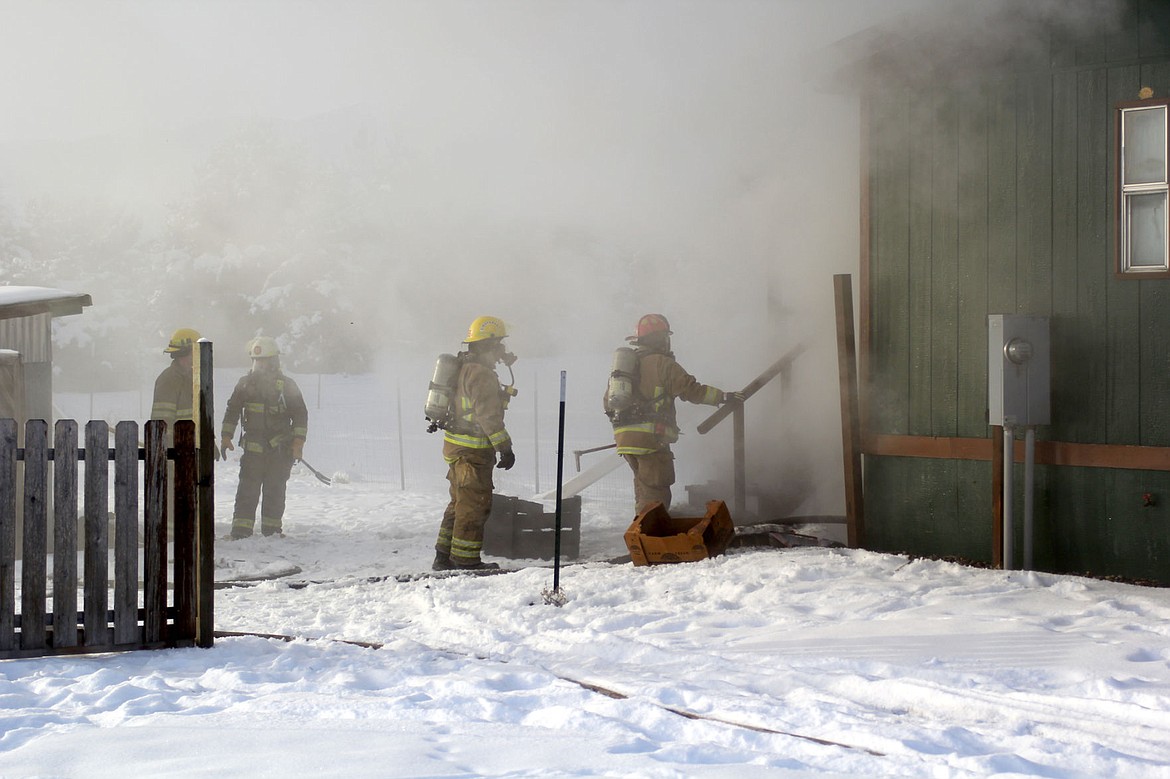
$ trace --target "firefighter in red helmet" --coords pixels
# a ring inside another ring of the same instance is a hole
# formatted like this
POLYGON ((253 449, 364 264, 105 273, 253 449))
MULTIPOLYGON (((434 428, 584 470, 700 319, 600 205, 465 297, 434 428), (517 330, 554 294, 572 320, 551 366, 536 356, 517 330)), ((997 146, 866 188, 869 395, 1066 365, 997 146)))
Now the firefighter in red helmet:
POLYGON ((607 388, 603 407, 613 426, 617 453, 625 459, 633 472, 635 493, 635 511, 638 515, 654 502, 660 502, 669 510, 671 501, 671 488, 675 480, 674 456, 670 447, 678 438, 675 403, 676 397, 692 403, 716 406, 729 402, 743 402, 742 393, 725 392, 713 386, 701 383, 677 362, 671 350, 671 331, 667 319, 662 314, 647 314, 638 321, 634 335, 626 339, 634 347, 631 397, 619 404, 607 388))

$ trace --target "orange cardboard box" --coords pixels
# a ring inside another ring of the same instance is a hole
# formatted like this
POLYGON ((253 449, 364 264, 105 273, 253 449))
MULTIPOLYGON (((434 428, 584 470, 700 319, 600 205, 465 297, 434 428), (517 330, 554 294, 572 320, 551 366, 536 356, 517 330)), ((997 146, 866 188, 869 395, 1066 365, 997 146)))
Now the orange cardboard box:
POLYGON ((624 536, 634 566, 693 561, 719 555, 726 549, 734 535, 734 527, 724 500, 713 500, 708 502, 705 517, 686 517, 672 518, 661 503, 654 503, 636 517, 624 536))

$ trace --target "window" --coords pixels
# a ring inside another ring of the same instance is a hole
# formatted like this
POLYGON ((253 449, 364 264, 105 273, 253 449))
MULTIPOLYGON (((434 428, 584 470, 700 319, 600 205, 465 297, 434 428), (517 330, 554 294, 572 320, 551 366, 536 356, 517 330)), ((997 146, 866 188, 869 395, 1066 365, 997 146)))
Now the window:
POLYGON ((1119 136, 1121 143, 1119 173, 1119 233, 1118 270, 1124 275, 1134 275, 1170 272, 1170 223, 1168 219, 1168 200, 1170 196, 1170 182, 1167 171, 1167 117, 1168 103, 1164 101, 1145 101, 1139 104, 1127 104, 1119 108, 1119 136))

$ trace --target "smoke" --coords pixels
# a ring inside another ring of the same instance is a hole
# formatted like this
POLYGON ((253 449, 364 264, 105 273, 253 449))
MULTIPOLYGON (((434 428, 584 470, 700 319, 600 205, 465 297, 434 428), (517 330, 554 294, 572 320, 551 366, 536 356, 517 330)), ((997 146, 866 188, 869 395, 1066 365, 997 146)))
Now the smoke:
POLYGON ((842 53, 850 52, 863 58, 865 73, 856 76, 875 79, 891 79, 917 89, 934 89, 944 79, 953 87, 981 79, 997 69, 1003 74, 1090 61, 1103 56, 1112 36, 1134 21, 1132 0, 949 0, 925 4, 890 23, 862 31, 838 47, 842 53))
MULTIPOLYGON (((773 381, 749 407, 750 480, 788 493, 792 511, 807 499, 824 503, 804 511, 840 511, 839 421, 833 329, 832 274, 856 271, 858 254, 858 127, 849 84, 829 84, 824 55, 837 41, 916 4, 785 0, 594 2, 172 2, 1 4, 6 21, 0 37, 0 64, 11 77, 0 82, 0 194, 15 208, 37 196, 65 203, 93 200, 142 219, 148 277, 119 279, 115 262, 95 253, 86 261, 108 265, 100 283, 123 289, 117 299, 150 300, 149 328, 134 316, 109 317, 102 344, 117 352, 120 326, 129 351, 154 353, 168 328, 191 324, 219 343, 240 344, 259 331, 290 340, 299 350, 368 355, 367 367, 454 350, 476 315, 504 317, 513 331, 511 347, 520 357, 602 362, 645 312, 663 312, 673 324, 678 359, 701 380, 730 390, 744 386, 794 346, 805 346, 786 385, 773 381)), ((730 459, 728 425, 704 439, 691 435, 678 448, 680 483, 705 480, 730 459)), ((601 372, 580 401, 595 406, 605 379, 601 372)), ((43 280, 51 287, 90 277, 79 269, 71 276, 43 280)), ((689 425, 706 415, 683 411, 689 425)))

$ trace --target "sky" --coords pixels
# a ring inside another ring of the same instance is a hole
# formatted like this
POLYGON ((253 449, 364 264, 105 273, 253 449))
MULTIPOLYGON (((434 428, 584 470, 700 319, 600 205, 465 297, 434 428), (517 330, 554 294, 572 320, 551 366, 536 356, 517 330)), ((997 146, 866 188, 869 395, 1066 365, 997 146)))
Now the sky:
MULTIPOLYGON (((1170 777, 1170 590, 1023 571, 991 571, 905 556, 826 547, 737 549, 700 562, 644 567, 621 562, 630 501, 585 494, 580 559, 563 561, 559 576, 561 607, 545 601, 555 578, 549 562, 491 557, 516 573, 398 582, 395 577, 427 570, 446 492, 437 472, 407 488, 333 471, 329 487, 299 467, 292 476, 284 537, 216 543, 216 625, 224 634, 281 634, 291 640, 242 635, 219 637, 212 648, 0 661, 0 777, 122 778, 126 776, 209 777, 650 777, 1149 777, 1170 777)), ((217 537, 226 536, 239 464, 231 460, 216 471, 217 537)), ((840 528, 821 526, 810 531, 829 540, 840 528)))

